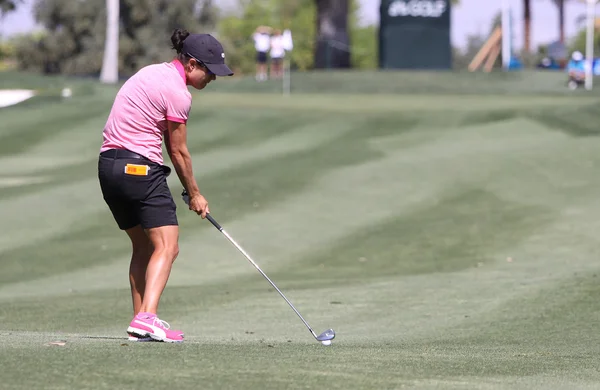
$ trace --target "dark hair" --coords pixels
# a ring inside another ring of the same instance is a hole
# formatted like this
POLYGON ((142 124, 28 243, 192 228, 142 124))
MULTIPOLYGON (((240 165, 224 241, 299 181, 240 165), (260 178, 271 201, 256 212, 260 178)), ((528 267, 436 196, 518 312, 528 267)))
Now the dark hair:
POLYGON ((184 53, 183 52, 183 44, 185 40, 190 34, 187 30, 181 29, 175 29, 171 37, 172 49, 176 50, 177 54, 177 58, 182 64, 186 65, 191 58, 184 53))
POLYGON ((172 48, 173 49, 179 54, 181 54, 183 49, 183 43, 185 40, 190 34, 187 30, 181 29, 175 29, 171 37, 171 41, 173 45, 172 48))

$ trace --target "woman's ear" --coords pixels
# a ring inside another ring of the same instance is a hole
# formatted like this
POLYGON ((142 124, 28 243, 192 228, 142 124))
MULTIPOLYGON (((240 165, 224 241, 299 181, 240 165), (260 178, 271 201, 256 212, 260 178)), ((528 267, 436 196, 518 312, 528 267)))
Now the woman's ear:
POLYGON ((187 64, 187 68, 188 72, 190 72, 194 70, 197 64, 198 63, 194 60, 196 59, 190 59, 187 64))

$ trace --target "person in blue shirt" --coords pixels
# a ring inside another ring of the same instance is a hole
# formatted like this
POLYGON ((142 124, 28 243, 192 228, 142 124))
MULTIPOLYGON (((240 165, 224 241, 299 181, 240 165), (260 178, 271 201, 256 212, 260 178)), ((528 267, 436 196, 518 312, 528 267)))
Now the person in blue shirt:
POLYGON ((575 83, 576 85, 580 85, 585 82, 586 72, 586 66, 584 57, 582 53, 578 51, 574 51, 572 55, 571 59, 567 65, 567 70, 569 77, 569 84, 575 83))

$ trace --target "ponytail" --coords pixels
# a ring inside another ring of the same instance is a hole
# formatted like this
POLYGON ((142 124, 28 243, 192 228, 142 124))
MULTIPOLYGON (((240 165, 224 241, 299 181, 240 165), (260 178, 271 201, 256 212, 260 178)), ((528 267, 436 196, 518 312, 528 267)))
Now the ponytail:
POLYGON ((171 37, 172 47, 172 49, 176 50, 177 54, 182 54, 183 47, 183 43, 185 40, 190 34, 187 30, 181 29, 175 29, 171 37))

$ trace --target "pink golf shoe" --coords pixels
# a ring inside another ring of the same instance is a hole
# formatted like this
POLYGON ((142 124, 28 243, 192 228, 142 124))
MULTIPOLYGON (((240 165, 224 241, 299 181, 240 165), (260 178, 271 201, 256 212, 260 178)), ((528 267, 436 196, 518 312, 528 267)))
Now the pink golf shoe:
POLYGON ((128 333, 133 336, 145 337, 149 337, 154 340, 173 343, 183 342, 184 336, 184 332, 177 330, 171 330, 169 324, 165 321, 161 320, 154 314, 141 312, 136 315, 131 322, 127 330, 128 333))

